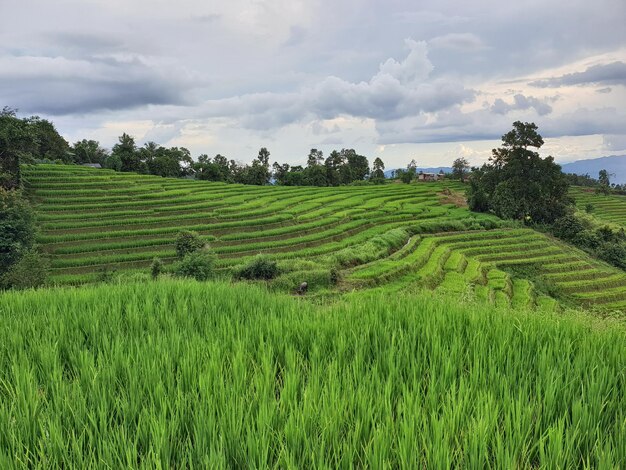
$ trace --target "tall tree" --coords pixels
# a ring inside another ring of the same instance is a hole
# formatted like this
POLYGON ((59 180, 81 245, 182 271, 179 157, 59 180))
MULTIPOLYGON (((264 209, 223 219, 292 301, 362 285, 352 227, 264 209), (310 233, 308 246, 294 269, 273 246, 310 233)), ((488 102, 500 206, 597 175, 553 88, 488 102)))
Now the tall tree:
POLYGON ((121 165, 121 171, 128 172, 145 172, 146 168, 141 159, 141 156, 137 150, 134 138, 124 132, 119 138, 117 143, 112 150, 111 156, 119 158, 121 165))
POLYGON ((83 139, 83 140, 75 142, 71 150, 73 154, 73 159, 75 163, 98 163, 104 166, 108 153, 105 149, 100 146, 99 141, 83 139))
POLYGON ((313 166, 320 165, 324 162, 323 153, 322 151, 315 149, 311 149, 308 155, 307 160, 307 167, 311 167, 313 166))
POLYGON ((50 121, 34 116, 28 119, 29 124, 33 129, 37 142, 37 157, 52 160, 60 160, 66 163, 72 163, 72 154, 68 143, 57 131, 54 125, 50 121))
POLYGON ((382 160, 378 156, 373 163, 372 171, 370 175, 370 181, 375 182, 373 183, 379 184, 383 183, 385 179, 385 175, 384 172, 385 166, 382 160))
POLYGON ((467 159, 461 157, 454 160, 452 167, 452 178, 455 179, 463 180, 467 174, 470 167, 467 159))
POLYGON ((473 172, 467 193, 469 209, 480 211, 491 211, 503 218, 550 223, 564 214, 570 201, 567 195, 569 184, 567 179, 552 157, 542 159, 537 152, 528 148, 540 148, 544 141, 537 131, 537 126, 533 123, 523 123, 517 120, 513 125, 513 129, 502 137, 503 146, 493 150, 491 160, 481 168, 473 172))
POLYGON ((19 119, 17 116, 17 110, 6 107, 0 113, 0 186, 6 189, 16 189, 21 183, 21 177, 20 164, 30 162, 36 154, 38 146, 36 134, 27 119, 19 119))

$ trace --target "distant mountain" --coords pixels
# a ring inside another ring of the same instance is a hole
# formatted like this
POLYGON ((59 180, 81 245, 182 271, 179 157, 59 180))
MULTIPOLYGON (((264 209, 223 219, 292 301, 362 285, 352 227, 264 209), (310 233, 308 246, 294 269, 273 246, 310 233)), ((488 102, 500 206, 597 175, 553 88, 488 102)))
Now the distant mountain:
MULTIPOLYGON (((434 167, 422 168, 418 167, 416 169, 418 173, 421 171, 425 173, 439 173, 442 169, 444 173, 451 173, 453 168, 449 167, 434 167)), ((390 169, 383 172, 385 173, 385 177, 388 178, 391 176, 392 172, 396 171, 396 169, 390 169)))
POLYGON ((607 170, 609 174, 614 174, 614 176, 610 176, 611 183, 622 184, 626 184, 626 154, 619 156, 611 156, 577 161, 561 165, 563 172, 581 175, 587 174, 592 177, 597 179, 599 171, 603 169, 607 170))

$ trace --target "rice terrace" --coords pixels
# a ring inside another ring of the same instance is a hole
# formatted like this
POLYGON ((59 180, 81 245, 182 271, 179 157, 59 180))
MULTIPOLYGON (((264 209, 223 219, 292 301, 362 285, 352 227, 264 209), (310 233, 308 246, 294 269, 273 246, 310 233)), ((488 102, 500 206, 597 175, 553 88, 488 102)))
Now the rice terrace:
POLYGON ((0 469, 626 469, 626 3, 620 0, 525 2, 513 6, 505 2, 317 1, 112 2, 111 1, 0 2, 0 306, 0 469))

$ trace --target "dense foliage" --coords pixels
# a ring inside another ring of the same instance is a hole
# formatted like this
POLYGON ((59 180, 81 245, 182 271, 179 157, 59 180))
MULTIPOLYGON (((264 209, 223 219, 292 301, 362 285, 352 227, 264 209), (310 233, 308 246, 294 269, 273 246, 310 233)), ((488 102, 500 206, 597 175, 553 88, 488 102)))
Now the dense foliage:
POLYGON ((351 297, 329 308, 275 296, 251 286, 173 281, 7 294, 0 298, 0 465, 4 468, 372 468, 376 467, 405 468, 624 468, 626 464, 626 377, 624 373, 626 334, 620 325, 589 323, 575 317, 497 310, 438 296, 397 294, 351 297))
POLYGON ((27 252, 32 248, 35 241, 35 215, 29 203, 24 197, 20 190, 7 190, 0 188, 0 274, 7 271, 10 267, 20 259, 23 254, 27 252))
POLYGON ((570 201, 568 197, 568 181, 552 157, 541 158, 537 152, 528 148, 540 148, 543 144, 543 139, 537 132, 537 126, 532 123, 523 123, 518 121, 513 124, 513 129, 502 137, 503 146, 493 150, 489 162, 472 173, 467 193, 469 209, 482 212, 492 212, 503 218, 545 223, 550 223, 565 214, 570 201))
POLYGON ((280 271, 275 260, 271 259, 265 255, 259 254, 239 270, 238 276, 243 279, 254 280, 269 280, 273 279, 278 275, 280 271))

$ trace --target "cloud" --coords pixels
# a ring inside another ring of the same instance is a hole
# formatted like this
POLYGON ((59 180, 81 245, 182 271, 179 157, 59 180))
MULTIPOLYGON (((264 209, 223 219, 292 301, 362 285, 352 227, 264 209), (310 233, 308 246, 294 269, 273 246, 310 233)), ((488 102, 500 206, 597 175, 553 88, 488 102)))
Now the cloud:
POLYGON ((603 135, 603 149, 612 152, 626 152, 626 135, 622 134, 623 135, 603 135))
POLYGON ((552 112, 552 107, 544 101, 538 99, 534 97, 527 97, 521 94, 517 94, 513 96, 514 102, 510 104, 499 98, 496 99, 490 109, 494 113, 504 115, 515 110, 527 110, 533 108, 541 116, 548 114, 552 112))
POLYGON ((201 113, 206 117, 228 116, 238 118, 241 124, 247 128, 265 130, 281 126, 304 119, 331 119, 344 115, 360 118, 369 118, 377 120, 392 120, 424 113, 435 112, 457 104, 474 100, 475 92, 454 81, 428 78, 434 67, 427 58, 427 43, 406 39, 405 44, 409 51, 406 57, 400 61, 390 58, 381 64, 377 73, 368 81, 350 82, 331 75, 314 85, 292 93, 257 93, 206 102, 201 113))
POLYGON ((612 89, 611 87, 606 87, 604 88, 598 89, 597 88, 596 93, 602 94, 606 94, 611 93, 612 89))
POLYGON ((598 65, 588 67, 585 71, 566 74, 561 76, 530 82, 530 86, 542 88, 556 88, 565 86, 584 85, 626 85, 626 63, 620 61, 616 61, 608 64, 598 65))
POLYGON ((25 112, 59 115, 89 113, 100 110, 121 110, 147 105, 184 104, 184 99, 181 92, 183 81, 163 74, 136 57, 94 57, 79 59, 60 57, 21 56, 0 57, 0 100, 25 112))
POLYGON ((460 107, 456 106, 429 116, 429 120, 418 117, 411 117, 394 121, 376 122, 376 128, 380 136, 378 144, 458 142, 481 140, 499 140, 503 133, 510 128, 513 120, 533 121, 538 125, 540 134, 545 137, 580 136, 598 134, 608 134, 623 135, 626 128, 626 112, 613 108, 598 108, 594 109, 582 108, 556 116, 540 116, 536 119, 523 115, 513 117, 492 112, 489 108, 464 113, 460 107))
POLYGON ((485 48, 485 46, 481 39, 476 35, 472 33, 450 33, 445 35, 435 37, 428 41, 429 46, 436 49, 445 49, 455 51, 477 51, 485 48))

